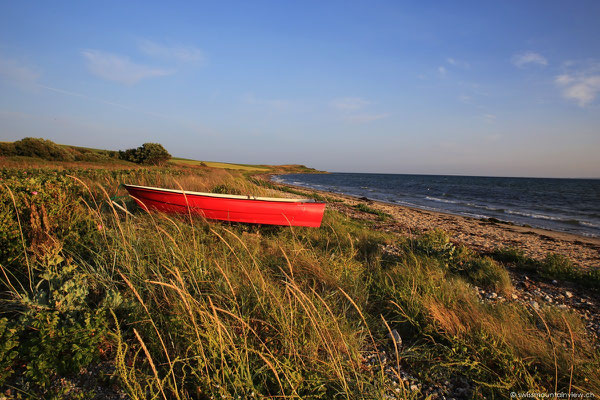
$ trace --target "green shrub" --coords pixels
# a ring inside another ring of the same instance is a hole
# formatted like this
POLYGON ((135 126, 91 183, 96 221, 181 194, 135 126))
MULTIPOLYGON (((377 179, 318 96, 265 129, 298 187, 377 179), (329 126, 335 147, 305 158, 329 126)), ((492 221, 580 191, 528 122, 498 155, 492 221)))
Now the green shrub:
POLYGON ((156 143, 145 143, 141 146, 133 149, 128 149, 124 151, 119 151, 119 158, 123 160, 140 164, 155 165, 161 165, 168 161, 171 157, 167 150, 160 144, 156 143))
POLYGON ((0 265, 7 264, 11 258, 13 258, 23 250, 23 246, 20 235, 19 227, 15 213, 9 193, 2 193, 0 196, 0 265))
POLYGON ((18 338, 19 328, 10 325, 7 318, 1 318, 0 321, 0 387, 3 387, 7 379, 14 373, 13 364, 18 355, 18 338))
POLYGON ((507 264, 512 264, 520 269, 527 270, 536 270, 538 267, 538 262, 528 257, 524 254, 523 250, 514 248, 503 248, 499 249, 495 249, 492 254, 493 258, 498 261, 507 264))
POLYGON ((522 250, 511 248, 506 248, 502 249, 497 249, 492 253, 492 257, 496 260, 506 264, 512 264, 518 269, 537 273, 543 277, 549 279, 558 279, 572 281, 590 287, 600 288, 600 269, 585 270, 575 265, 571 260, 564 256, 558 254, 548 253, 546 257, 541 261, 536 260, 526 256, 522 250))
POLYGON ((540 274, 548 278, 567 278, 572 277, 576 274, 573 263, 566 257, 559 254, 555 254, 549 253, 546 257, 541 264, 540 274))
MULTIPOLYGON (((448 271, 461 276, 473 284, 508 295, 512 290, 511 280, 507 270, 492 259, 488 257, 481 257, 463 246, 453 244, 450 240, 450 236, 446 233, 440 230, 434 230, 423 235, 414 242, 414 247, 415 251, 425 254, 438 260, 448 271)), ((506 257, 512 259, 513 255, 512 253, 506 257)))
POLYGON ((512 289, 513 289, 510 277, 507 270, 492 259, 488 257, 481 258, 477 257, 467 263, 463 273, 471 283, 502 293, 506 295, 511 293, 512 289))
POLYGON ((450 235, 442 230, 435 229, 422 235, 413 242, 414 250, 425 255, 432 256, 444 259, 447 263, 452 261, 454 257, 454 253, 456 252, 456 247, 450 240, 450 235))
MULTIPOLYGON (((17 304, 21 311, 8 322, 0 320, 0 341, 5 342, 0 347, 0 368, 9 365, 15 358, 14 352, 17 351, 20 365, 16 371, 37 387, 47 391, 57 376, 64 377, 78 372, 100 358, 100 349, 109 339, 107 310, 113 303, 107 294, 102 301, 92 301, 88 276, 79 266, 70 263, 61 256, 59 247, 41 257, 37 270, 38 280, 31 293, 20 298, 17 304)), ((0 386, 3 379, 10 377, 0 370, 0 386)))
POLYGON ((216 186, 212 188, 211 192, 214 193, 220 194, 224 194, 241 195, 242 194, 240 190, 236 188, 232 187, 228 185, 221 184, 216 186))
POLYGON ((391 217, 390 215, 386 213, 368 206, 362 203, 360 203, 355 205, 352 207, 360 211, 376 215, 380 217, 380 219, 385 219, 391 217))
POLYGON ((11 142, 0 142, 0 156, 13 156, 15 155, 15 151, 14 144, 11 142))
POLYGON ((11 155, 39 158, 51 161, 74 161, 75 158, 71 152, 51 141, 45 139, 27 137, 13 143, 14 153, 11 155))

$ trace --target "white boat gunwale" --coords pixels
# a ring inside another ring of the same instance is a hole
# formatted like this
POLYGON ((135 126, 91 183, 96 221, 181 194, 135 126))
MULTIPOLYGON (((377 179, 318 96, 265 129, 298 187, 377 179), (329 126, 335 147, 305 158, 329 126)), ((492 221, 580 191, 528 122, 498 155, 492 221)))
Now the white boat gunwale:
POLYGON ((228 199, 251 200, 279 202, 308 203, 324 203, 322 202, 318 202, 313 199, 294 199, 280 198, 260 197, 239 195, 223 194, 204 192, 197 192, 184 190, 180 190, 161 188, 126 184, 122 186, 129 187, 150 190, 168 192, 178 194, 193 195, 228 199))

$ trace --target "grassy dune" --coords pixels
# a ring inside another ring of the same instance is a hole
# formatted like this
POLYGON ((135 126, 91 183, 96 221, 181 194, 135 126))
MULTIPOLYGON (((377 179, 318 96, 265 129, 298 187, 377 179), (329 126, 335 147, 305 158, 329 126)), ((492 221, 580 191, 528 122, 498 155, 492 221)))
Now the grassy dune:
POLYGON ((426 389, 448 381, 448 387, 462 382, 464 397, 506 398, 510 392, 600 392, 598 377, 600 357, 577 314, 549 306, 536 310, 510 301, 494 305, 480 302, 472 285, 491 288, 509 297, 513 286, 506 270, 496 262, 450 242, 445 232, 435 232, 413 239, 371 229, 371 224, 327 209, 321 229, 266 227, 208 222, 196 217, 148 214, 138 209, 118 186, 122 182, 203 191, 220 190, 270 196, 279 195, 274 185, 259 185, 248 175, 257 169, 167 168, 100 168, 28 167, 0 169, 0 388, 14 397, 72 398, 117 397, 173 399, 244 398, 424 398, 426 389), (422 385, 413 389, 401 377, 404 373, 414 376, 422 385), (129 211, 130 215, 113 206, 112 199, 129 211))

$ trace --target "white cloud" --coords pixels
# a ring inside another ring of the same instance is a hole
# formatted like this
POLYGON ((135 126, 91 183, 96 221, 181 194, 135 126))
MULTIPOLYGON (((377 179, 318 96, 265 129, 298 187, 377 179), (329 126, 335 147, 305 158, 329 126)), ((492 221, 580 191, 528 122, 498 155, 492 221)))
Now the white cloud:
POLYGON ((12 59, 0 57, 0 77, 5 80, 15 83, 20 84, 30 84, 34 83, 40 77, 40 73, 30 67, 23 65, 12 59))
POLYGON ((562 74, 564 75, 560 75, 555 78, 555 83, 562 85, 567 85, 573 82, 574 80, 574 78, 567 74, 562 74))
POLYGON ((129 58, 96 50, 86 50, 81 53, 86 60, 88 69, 93 74, 104 79, 130 85, 135 84, 141 80, 149 78, 169 75, 174 73, 174 71, 134 63, 129 58))
POLYGON ((366 100, 359 97, 346 97, 340 98, 335 99, 330 102, 330 106, 340 111, 344 112, 348 112, 355 111, 361 109, 370 104, 370 102, 366 100))
POLYGON ((512 63, 519 68, 523 68, 528 65, 531 64, 544 66, 548 65, 548 61, 545 57, 538 53, 530 51, 514 54, 512 58, 512 63))
POLYGON ((556 77, 555 82, 558 86, 562 88, 562 94, 564 98, 577 102, 579 106, 583 107, 593 102, 600 92, 600 74, 591 72, 581 72, 574 74, 563 74, 556 77))
POLYGON ((205 59, 204 53, 199 49, 193 46, 183 46, 179 45, 175 46, 169 46, 146 40, 142 40, 139 45, 140 51, 147 55, 172 61, 195 63, 203 63, 205 59))
POLYGON ((443 77, 445 77, 447 73, 447 71, 445 67, 443 66, 439 66, 438 69, 439 74, 443 77))

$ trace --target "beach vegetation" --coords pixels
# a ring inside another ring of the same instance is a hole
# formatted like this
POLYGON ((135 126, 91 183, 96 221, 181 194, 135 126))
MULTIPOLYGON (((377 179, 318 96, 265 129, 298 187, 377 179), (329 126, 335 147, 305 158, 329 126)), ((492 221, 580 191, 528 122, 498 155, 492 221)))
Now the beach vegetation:
POLYGON ((53 142, 49 140, 38 138, 27 137, 25 138, 6 145, 8 146, 3 151, 4 155, 11 156, 19 156, 37 158, 53 161, 74 161, 75 159, 73 155, 69 151, 53 142))
MULTIPOLYGON (((241 171, 173 166, 73 168, 41 167, 0 168, 0 388, 14 396, 49 398, 95 398, 99 387, 133 398, 356 398, 425 397, 425 386, 448 381, 466 397, 504 398, 512 391, 600 392, 597 376, 600 359, 579 315, 550 306, 534 309, 519 303, 488 304, 478 297, 473 284, 502 292, 511 289, 503 265, 455 243, 449 233, 434 231, 411 238, 372 229, 371 224, 327 209, 321 228, 264 227, 244 224, 212 223, 198 217, 149 214, 138 208, 119 186, 123 182, 196 191, 223 191, 277 197, 278 186, 257 184, 241 171), (400 377, 402 371, 419 378, 423 388, 412 389, 400 377), (402 338, 402 345, 391 339, 393 330, 402 338), (130 212, 115 208, 113 201, 130 212)), ((551 260, 562 271, 563 260, 551 260)))
POLYGON ((133 162, 138 164, 155 165, 161 165, 167 162, 171 157, 170 153, 159 143, 144 143, 142 146, 135 148, 128 149, 123 151, 119 151, 119 158, 123 160, 133 162))
POLYGON ((382 211, 369 206, 363 203, 359 203, 353 206, 353 208, 357 210, 371 214, 377 215, 380 219, 384 220, 392 217, 389 214, 382 211))
POLYGON ((63 145, 57 144, 47 139, 27 137, 14 142, 0 142, 0 156, 15 158, 28 159, 34 159, 48 161, 73 162, 113 162, 118 159, 118 152, 114 151, 63 145))
POLYGON ((497 260, 520 270, 538 274, 544 278, 568 281, 574 282, 592 288, 600 289, 600 269, 596 268, 587 268, 575 265, 570 259, 560 254, 548 253, 545 258, 540 260, 529 257, 520 249, 510 248, 499 248, 492 253, 492 257, 497 260))
POLYGON ((415 251, 436 259, 445 268, 453 273, 461 276, 466 280, 474 285, 480 286, 508 296, 512 291, 512 284, 507 270, 491 258, 480 256, 463 245, 458 245, 452 242, 449 234, 441 230, 433 230, 422 235, 413 242, 413 247, 415 251))

